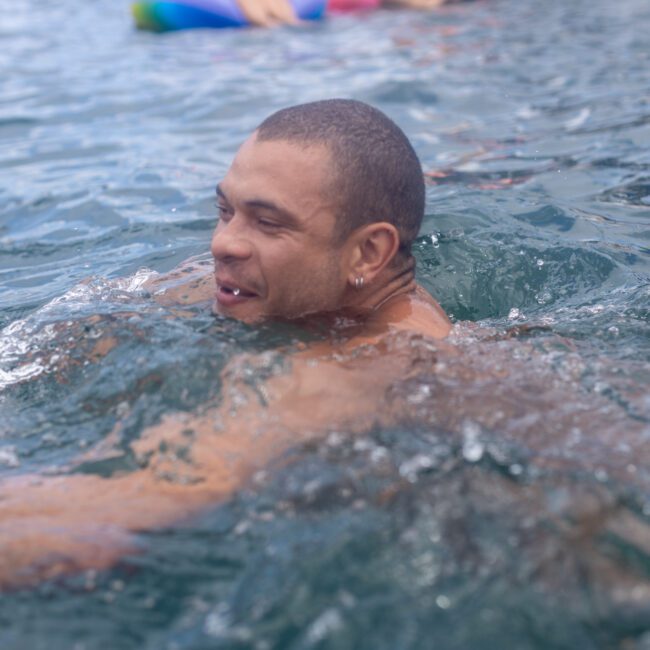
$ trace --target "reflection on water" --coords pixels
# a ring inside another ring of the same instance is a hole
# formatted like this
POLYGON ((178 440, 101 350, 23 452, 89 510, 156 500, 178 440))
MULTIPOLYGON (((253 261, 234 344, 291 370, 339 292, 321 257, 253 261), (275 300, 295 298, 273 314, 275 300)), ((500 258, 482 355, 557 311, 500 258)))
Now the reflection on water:
MULTIPOLYGON (((650 11, 645 0, 534 3, 497 0, 455 6, 433 15, 391 13, 339 18, 303 29, 179 33, 160 37, 131 30, 127 1, 84 4, 68 0, 44 6, 23 2, 1 23, 3 91, 0 107, 0 460, 1 474, 60 469, 107 437, 121 420, 125 446, 168 411, 196 409, 220 400, 221 371, 234 356, 290 346, 305 333, 272 325, 257 329, 211 317, 202 306, 182 310, 154 303, 141 287, 144 267, 163 272, 190 255, 205 252, 214 220, 213 187, 241 140, 271 109, 336 94, 372 101, 397 119, 413 139, 428 176, 427 218, 416 248, 420 279, 458 322, 449 348, 412 340, 409 375, 391 387, 386 402, 402 414, 397 424, 354 437, 341 430, 296 451, 282 471, 259 474, 248 490, 185 527, 141 536, 149 551, 104 574, 90 573, 0 599, 0 645, 4 648, 432 648, 646 648, 650 642, 650 451, 649 149, 650 11)), ((98 462, 82 470, 111 473, 117 466, 98 462)))

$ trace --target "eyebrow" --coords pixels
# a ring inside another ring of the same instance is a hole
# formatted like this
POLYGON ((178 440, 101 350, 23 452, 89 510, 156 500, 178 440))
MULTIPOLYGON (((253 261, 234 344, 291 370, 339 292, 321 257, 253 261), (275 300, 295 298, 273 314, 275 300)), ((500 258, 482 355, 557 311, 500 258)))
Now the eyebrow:
MULTIPOLYGON (((295 214, 290 211, 283 208, 274 203, 274 202, 262 199, 252 199, 244 201, 244 205, 249 208, 255 208, 267 210, 274 213, 288 225, 295 228, 299 228, 300 224, 299 220, 295 214)), ((216 187, 216 191, 217 197, 222 199, 227 203, 231 204, 226 194, 222 189, 220 183, 216 187)))

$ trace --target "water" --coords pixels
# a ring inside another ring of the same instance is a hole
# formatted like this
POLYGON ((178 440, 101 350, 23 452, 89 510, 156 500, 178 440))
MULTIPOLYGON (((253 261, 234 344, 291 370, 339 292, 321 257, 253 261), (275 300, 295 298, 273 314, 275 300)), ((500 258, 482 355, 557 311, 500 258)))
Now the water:
MULTIPOLYGON (((288 104, 331 96, 349 96, 374 103, 396 119, 412 138, 428 176, 427 216, 416 249, 420 279, 459 323, 452 339, 462 354, 454 355, 414 342, 414 372, 389 397, 404 413, 401 425, 354 438, 342 432, 302 451, 286 470, 260 476, 247 490, 188 525, 141 536, 148 550, 106 573, 87 574, 0 597, 0 645, 3 649, 198 648, 649 648, 650 644, 650 398, 650 40, 650 8, 645 0, 549 2, 497 0, 458 6, 428 15, 399 12, 340 18, 299 29, 151 34, 133 31, 125 2, 22 1, 3 14, 0 24, 0 461, 2 475, 60 468, 107 436, 119 420, 127 443, 167 411, 195 409, 220 395, 219 370, 242 351, 266 354, 301 332, 216 321, 200 307, 183 316, 153 303, 139 288, 138 268, 166 271, 187 257, 204 254, 214 222, 213 189, 242 139, 270 112, 288 104), (520 337, 503 337, 510 326, 532 327, 520 337), (115 344, 105 357, 94 356, 100 341, 115 344), (480 320, 480 331, 462 322, 480 320)), ((128 461, 120 457, 88 463, 84 471, 110 473, 128 461)))

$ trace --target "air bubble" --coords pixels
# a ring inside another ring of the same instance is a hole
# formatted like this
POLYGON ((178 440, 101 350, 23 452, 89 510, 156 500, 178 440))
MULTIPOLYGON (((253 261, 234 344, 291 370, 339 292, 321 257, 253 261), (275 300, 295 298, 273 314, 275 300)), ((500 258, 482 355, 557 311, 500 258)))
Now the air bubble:
POLYGON ((463 422, 462 431, 464 440, 463 441, 462 454, 465 460, 471 463, 479 462, 483 456, 485 449, 485 445, 479 440, 480 428, 475 422, 469 421, 463 422))
POLYGON ((607 481, 608 479, 608 474, 605 469, 600 468, 596 470, 594 474, 597 481, 602 483, 607 481))
POLYGON ((400 465, 399 470, 400 475, 410 482, 414 484, 417 480, 419 474, 434 467, 435 463, 431 457, 424 454, 418 454, 407 460, 400 465))
POLYGON ((420 404, 426 401, 431 395, 431 387, 428 385, 421 385, 411 394, 407 397, 407 401, 411 404, 420 404))
POLYGON ((523 473, 523 469, 522 465, 515 463, 511 465, 510 464, 509 471, 512 476, 519 476, 523 473))
POLYGON ((449 608, 451 606, 451 602, 449 598, 445 595, 439 595, 436 599, 436 605, 441 609, 445 610, 449 608))

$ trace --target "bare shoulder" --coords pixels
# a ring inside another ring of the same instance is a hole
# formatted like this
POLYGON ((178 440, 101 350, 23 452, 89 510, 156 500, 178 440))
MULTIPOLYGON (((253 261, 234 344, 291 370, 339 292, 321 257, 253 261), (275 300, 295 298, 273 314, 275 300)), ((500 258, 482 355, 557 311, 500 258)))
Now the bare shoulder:
POLYGON ((212 260, 203 255, 188 259, 170 272, 158 275, 147 281, 144 288, 150 291, 156 301, 166 305, 190 305, 214 299, 215 290, 212 260))
POLYGON ((423 288, 418 285, 411 300, 411 306, 412 312, 409 324, 409 328, 420 333, 436 338, 445 338, 450 332, 452 328, 452 324, 449 318, 438 302, 423 288))
POLYGON ((399 296, 387 303, 378 310, 376 315, 372 320, 371 327, 375 328, 378 326, 385 331, 393 331, 398 330, 421 334, 428 337, 439 339, 445 338, 451 331, 452 323, 437 301, 424 289, 418 285, 415 289, 407 294, 399 296))

